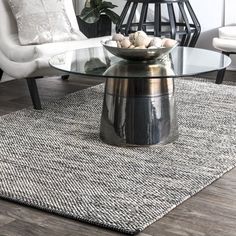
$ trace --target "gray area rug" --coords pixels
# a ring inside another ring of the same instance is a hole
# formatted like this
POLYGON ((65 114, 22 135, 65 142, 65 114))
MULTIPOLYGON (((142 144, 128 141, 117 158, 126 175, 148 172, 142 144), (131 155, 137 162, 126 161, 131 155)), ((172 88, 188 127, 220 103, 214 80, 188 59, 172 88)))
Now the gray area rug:
POLYGON ((177 101, 180 137, 175 143, 164 146, 157 146, 137 148, 123 148, 106 145, 99 140, 99 126, 102 100, 103 96, 103 85, 77 92, 57 101, 47 104, 44 110, 38 111, 29 108, 7 115, 0 117, 0 197, 5 198, 83 221, 131 234, 141 231, 149 225, 162 217, 178 205, 217 179, 236 165, 236 87, 196 81, 176 79, 176 97, 177 101))

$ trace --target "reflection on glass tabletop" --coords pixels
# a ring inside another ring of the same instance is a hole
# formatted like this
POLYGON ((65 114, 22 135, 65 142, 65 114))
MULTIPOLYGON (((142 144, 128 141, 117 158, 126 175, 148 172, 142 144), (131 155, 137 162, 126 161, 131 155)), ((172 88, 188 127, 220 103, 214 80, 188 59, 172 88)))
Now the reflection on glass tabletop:
POLYGON ((189 76, 217 70, 227 67, 231 62, 229 57, 217 52, 203 49, 186 47, 175 47, 172 52, 160 59, 145 61, 137 61, 125 60, 115 56, 108 52, 103 46, 100 47, 80 49, 63 53, 55 56, 50 59, 49 62, 51 66, 62 71, 75 74, 99 77, 122 78, 155 78, 178 77, 189 76))

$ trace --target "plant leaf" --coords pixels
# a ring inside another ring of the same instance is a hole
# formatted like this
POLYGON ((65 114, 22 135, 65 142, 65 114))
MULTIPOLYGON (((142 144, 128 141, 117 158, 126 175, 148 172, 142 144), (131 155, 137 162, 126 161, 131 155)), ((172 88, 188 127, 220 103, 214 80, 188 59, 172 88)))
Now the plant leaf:
POLYGON ((114 12, 108 9, 104 9, 103 11, 111 20, 114 24, 117 24, 119 20, 120 16, 119 18, 119 15, 118 15, 114 12))
POLYGON ((88 7, 84 8, 81 12, 80 16, 79 17, 84 21, 87 23, 94 23, 98 21, 100 17, 100 14, 97 8, 93 9, 94 8, 86 8, 88 7))
POLYGON ((84 6, 85 7, 91 7, 91 3, 90 0, 86 0, 84 6))
POLYGON ((84 21, 88 23, 94 23, 98 21, 102 13, 106 14, 111 20, 115 25, 118 21, 119 19, 119 16, 114 12, 110 10, 118 6, 111 3, 111 2, 100 0, 87 0, 86 3, 86 4, 81 13, 79 17, 84 21))
POLYGON ((100 5, 102 0, 92 0, 90 1, 91 5, 91 8, 96 8, 100 5))
POLYGON ((118 6, 111 3, 112 2, 102 1, 102 3, 100 5, 101 9, 108 9, 108 8, 112 9, 118 6))

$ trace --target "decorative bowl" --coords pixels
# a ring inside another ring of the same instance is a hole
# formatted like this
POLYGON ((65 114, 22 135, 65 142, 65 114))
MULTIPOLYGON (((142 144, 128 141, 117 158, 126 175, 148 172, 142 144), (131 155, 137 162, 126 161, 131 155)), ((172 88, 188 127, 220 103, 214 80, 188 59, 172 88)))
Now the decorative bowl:
POLYGON ((112 46, 107 45, 107 42, 110 40, 103 42, 101 42, 104 47, 112 54, 123 59, 130 60, 134 60, 139 61, 148 60, 159 59, 163 57, 165 55, 171 52, 178 44, 177 42, 173 47, 164 47, 156 48, 138 49, 120 48, 112 46))

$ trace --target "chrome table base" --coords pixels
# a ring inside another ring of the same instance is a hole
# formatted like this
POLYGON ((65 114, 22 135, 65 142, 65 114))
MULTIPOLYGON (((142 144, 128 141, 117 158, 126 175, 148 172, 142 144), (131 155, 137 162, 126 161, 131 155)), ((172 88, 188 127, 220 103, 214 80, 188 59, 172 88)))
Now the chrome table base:
POLYGON ((178 130, 174 92, 174 81, 172 78, 152 79, 143 78, 129 79, 116 79, 108 78, 106 82, 104 95, 103 108, 101 120, 100 135, 101 139, 106 143, 119 146, 145 145, 164 144, 172 142, 178 138, 178 130))

